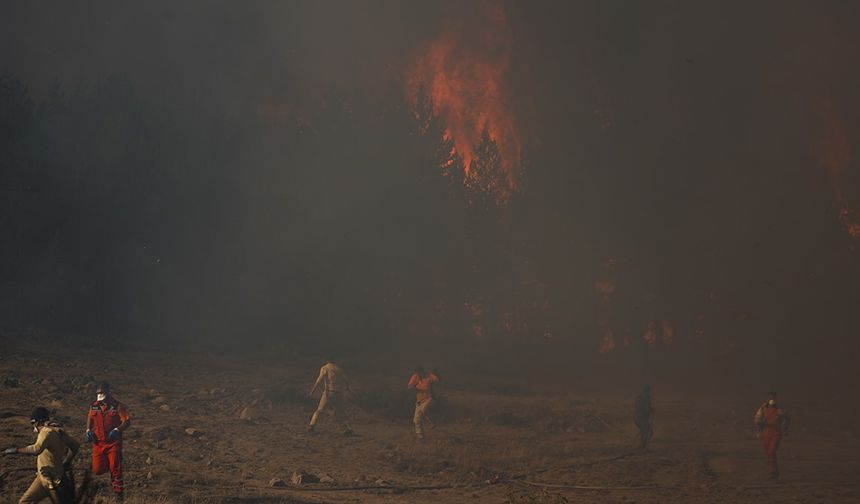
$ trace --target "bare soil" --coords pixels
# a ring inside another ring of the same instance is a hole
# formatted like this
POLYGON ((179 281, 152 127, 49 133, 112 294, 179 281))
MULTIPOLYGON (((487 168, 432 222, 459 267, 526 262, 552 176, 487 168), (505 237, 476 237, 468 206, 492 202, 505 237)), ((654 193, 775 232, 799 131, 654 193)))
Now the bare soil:
MULTIPOLYGON (((856 412, 847 412, 839 403, 818 397, 793 398, 785 405, 794 415, 793 433, 781 446, 782 478, 776 483, 767 478, 763 449, 753 434, 751 422, 756 403, 739 397, 676 393, 655 386, 654 394, 658 412, 653 446, 647 451, 636 450, 636 432, 631 420, 632 394, 577 394, 577 383, 566 385, 567 394, 536 383, 525 384, 466 375, 443 376, 439 405, 431 414, 435 424, 423 442, 415 439, 411 428, 412 396, 405 388, 406 376, 391 376, 368 370, 351 372, 357 399, 350 411, 356 436, 343 436, 330 416, 322 418, 316 436, 304 432, 315 403, 302 396, 318 370, 319 363, 280 355, 259 359, 222 355, 84 352, 67 361, 44 353, 17 353, 0 355, 0 444, 22 446, 33 442, 26 415, 36 404, 49 406, 71 434, 82 437, 85 416, 97 379, 111 380, 116 397, 128 404, 134 422, 125 439, 125 467, 128 502, 197 503, 284 502, 294 503, 397 502, 421 503, 506 502, 708 503, 713 502, 860 502, 860 429, 856 412), (297 469, 332 480, 293 487, 290 478, 297 469), (278 478, 287 486, 270 486, 278 478)), ((0 502, 16 502, 33 477, 31 456, 8 456, 0 459, 0 474, 9 471, 2 482, 0 502)), ((100 476, 99 501, 110 498, 108 476, 100 476)), ((90 449, 86 445, 77 463, 79 473, 89 466, 90 449)))

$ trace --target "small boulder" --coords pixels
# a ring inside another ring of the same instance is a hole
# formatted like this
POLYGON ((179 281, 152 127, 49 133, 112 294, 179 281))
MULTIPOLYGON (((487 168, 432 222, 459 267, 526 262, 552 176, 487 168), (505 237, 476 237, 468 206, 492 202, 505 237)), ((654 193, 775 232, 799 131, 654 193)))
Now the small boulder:
POLYGON ((282 487, 286 487, 287 483, 282 479, 278 478, 274 478, 269 481, 268 486, 278 488, 282 487))
POLYGON ((304 484, 311 483, 317 483, 321 480, 317 476, 308 473, 301 469, 297 469, 297 470, 293 472, 291 479, 292 484, 295 486, 300 486, 304 484))

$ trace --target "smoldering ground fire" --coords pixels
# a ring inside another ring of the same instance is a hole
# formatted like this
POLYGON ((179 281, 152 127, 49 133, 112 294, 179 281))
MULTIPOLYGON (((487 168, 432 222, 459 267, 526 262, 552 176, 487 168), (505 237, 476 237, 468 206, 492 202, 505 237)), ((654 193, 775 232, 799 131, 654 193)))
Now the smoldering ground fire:
POLYGON ((572 2, 455 1, 165 2, 136 3, 11 3, 0 8, 0 443, 0 503, 74 479, 98 502, 122 493, 130 504, 277 502, 641 502, 664 503, 857 501, 858 341, 860 171, 854 158, 860 116, 857 5, 844 2, 572 2), (106 379, 125 408, 115 408, 99 384, 106 379), (40 436, 51 447, 35 457, 40 436))

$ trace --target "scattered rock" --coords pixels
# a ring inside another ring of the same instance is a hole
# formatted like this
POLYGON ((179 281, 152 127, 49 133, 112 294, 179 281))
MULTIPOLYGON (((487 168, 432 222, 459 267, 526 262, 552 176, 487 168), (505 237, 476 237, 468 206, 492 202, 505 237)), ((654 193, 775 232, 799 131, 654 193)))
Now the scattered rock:
POLYGON ((286 487, 287 483, 282 479, 278 478, 274 478, 269 481, 269 486, 272 487, 286 487))
POLYGON ((145 461, 145 462, 147 465, 151 465, 153 463, 153 459, 152 458, 148 456, 145 461))
POLYGON ((185 433, 190 436, 193 437, 199 437, 200 435, 199 431, 193 428, 190 427, 185 429, 185 433))
POLYGON ((161 427, 157 427, 147 431, 146 436, 156 441, 162 441, 174 436, 173 435, 172 428, 167 426, 163 426, 161 427))
POLYGON ((58 410, 63 408, 63 404, 61 401, 57 400, 53 400, 49 403, 49 407, 54 410, 58 410))
POLYGON ((249 407, 244 407, 240 413, 239 418, 245 421, 252 421, 257 417, 255 408, 249 407))
POLYGON ((167 398, 163 396, 158 396, 153 399, 152 398, 152 403, 155 404, 162 404, 167 402, 167 398))
POLYGON ((327 474, 322 474, 319 478, 319 482, 324 483, 334 483, 334 479, 331 475, 327 474))
POLYGON ((300 486, 309 483, 317 483, 321 480, 316 475, 310 474, 301 469, 297 469, 297 470, 293 472, 291 479, 293 486, 300 486))
POLYGON ((386 486, 384 487, 392 486, 391 482, 388 481, 381 478, 377 479, 372 483, 376 486, 386 486))
POLYGON ((152 471, 149 471, 146 476, 147 481, 148 480, 152 480, 156 478, 155 477, 152 471))
POLYGON ((160 411, 164 412, 168 412, 172 409, 166 404, 162 404, 159 408, 160 411))

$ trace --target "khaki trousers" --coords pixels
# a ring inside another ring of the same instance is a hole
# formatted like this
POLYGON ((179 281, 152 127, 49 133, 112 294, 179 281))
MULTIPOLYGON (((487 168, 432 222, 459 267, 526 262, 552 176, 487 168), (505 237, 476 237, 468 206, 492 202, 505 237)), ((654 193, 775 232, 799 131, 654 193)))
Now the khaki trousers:
POLYGON ((423 435, 423 423, 428 410, 434 400, 431 397, 422 401, 417 401, 416 403, 414 415, 413 420, 414 425, 416 434, 423 435))
POLYGON ((72 499, 63 492, 58 492, 55 490, 50 490, 42 483, 43 479, 37 476, 19 500, 19 504, 36 504, 46 499, 50 498, 52 503, 61 504, 72 504, 72 499))
POLYGON ((336 422, 341 424, 345 430, 351 431, 352 429, 345 410, 345 400, 343 394, 339 392, 327 391, 322 394, 319 404, 310 421, 310 426, 315 426, 324 410, 332 410, 336 422))

